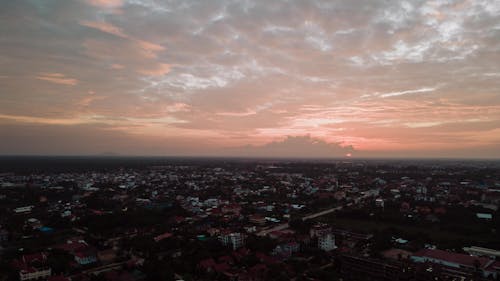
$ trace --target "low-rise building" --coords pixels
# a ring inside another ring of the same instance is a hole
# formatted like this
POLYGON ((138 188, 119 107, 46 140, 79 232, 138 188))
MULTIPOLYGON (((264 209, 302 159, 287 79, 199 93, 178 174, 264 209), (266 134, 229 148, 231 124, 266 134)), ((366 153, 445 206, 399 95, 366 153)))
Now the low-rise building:
POLYGON ((492 258, 490 259, 500 258, 500 251, 498 250, 491 249, 474 246, 470 247, 464 247, 463 250, 471 255, 478 256, 482 256, 492 258))
POLYGON ((500 271, 500 267, 499 263, 492 259, 481 257, 470 256, 470 255, 456 253, 439 250, 424 249, 413 254, 410 258, 413 262, 422 263, 429 262, 453 268, 462 269, 472 271, 479 271, 485 277, 491 277, 496 278, 500 271))
POLYGON ((27 255, 23 255, 20 259, 13 261, 13 267, 19 270, 19 279, 22 281, 29 280, 33 280, 44 279, 50 276, 52 272, 51 268, 47 264, 47 255, 44 252, 40 253, 33 254, 27 255))
POLYGON ((19 214, 26 213, 30 213, 34 207, 35 206, 29 205, 31 206, 26 206, 20 207, 13 209, 14 213, 19 214))
POLYGON ((91 249, 85 249, 85 250, 77 252, 74 255, 75 260, 78 264, 83 265, 91 264, 97 261, 97 258, 96 251, 95 251, 91 249))

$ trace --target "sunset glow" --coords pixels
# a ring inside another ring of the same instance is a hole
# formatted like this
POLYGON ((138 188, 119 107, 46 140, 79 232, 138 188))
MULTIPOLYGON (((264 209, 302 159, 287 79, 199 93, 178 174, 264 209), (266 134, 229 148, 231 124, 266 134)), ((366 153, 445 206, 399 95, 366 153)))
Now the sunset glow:
POLYGON ((441 1, 250 1, 61 0, 57 1, 6 1, 2 4, 0 51, 0 90, 0 154, 24 154, 91 155, 111 152, 122 155, 254 156, 277 157, 441 157, 500 158, 500 2, 487 0, 441 1))

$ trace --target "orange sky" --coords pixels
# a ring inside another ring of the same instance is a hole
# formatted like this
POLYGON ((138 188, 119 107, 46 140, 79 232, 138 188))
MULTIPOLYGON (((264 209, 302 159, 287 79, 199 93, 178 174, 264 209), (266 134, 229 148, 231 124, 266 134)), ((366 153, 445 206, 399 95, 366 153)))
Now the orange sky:
POLYGON ((355 157, 441 157, 500 158, 500 2, 483 0, 449 1, 386 1, 366 0, 342 1, 185 1, 123 0, 28 1, 20 0, 2 3, 0 22, 0 90, 0 154, 26 154, 85 155, 111 152, 124 155, 253 156, 308 157, 342 157, 350 153, 355 157))

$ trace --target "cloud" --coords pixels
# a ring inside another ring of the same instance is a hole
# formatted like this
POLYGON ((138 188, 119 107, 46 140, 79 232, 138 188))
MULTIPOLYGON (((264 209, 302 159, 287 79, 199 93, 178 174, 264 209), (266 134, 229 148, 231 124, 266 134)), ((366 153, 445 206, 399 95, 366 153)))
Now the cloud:
POLYGON ((3 90, 0 113, 10 116, 8 122, 76 126, 81 122, 106 124, 110 130, 131 132, 120 136, 131 142, 136 141, 130 134, 143 134, 147 137, 193 139, 192 148, 213 145, 199 153, 223 152, 211 149, 252 144, 253 149, 273 140, 282 140, 289 136, 308 136, 329 143, 355 146, 357 156, 363 151, 374 150, 446 149, 451 146, 466 148, 489 145, 500 124, 500 85, 498 81, 500 54, 498 15, 500 5, 499 1, 378 1, 370 0, 348 1, 244 1, 222 0, 218 1, 92 0, 74 1, 54 0, 50 1, 8 1, 9 17, 0 17, 0 27, 6 31, 2 37, 0 83, 3 90), (96 94, 87 95, 89 88, 96 94), (66 86, 54 87, 54 82, 66 86))
POLYGON ((188 112, 190 111, 190 107, 188 104, 182 103, 174 103, 174 104, 166 106, 166 111, 169 112, 188 112))
POLYGON ((379 94, 380 97, 385 98, 397 96, 399 96, 411 94, 422 93, 432 92, 436 90, 438 88, 434 87, 426 87, 418 89, 393 92, 379 94))
POLYGON ((141 53, 147 58, 155 58, 157 57, 157 53, 166 50, 163 46, 150 42, 142 40, 136 40, 136 44, 138 45, 141 50, 141 53))
POLYGON ((171 66, 167 64, 158 64, 152 69, 145 69, 139 70, 140 73, 145 75, 152 76, 162 76, 169 73, 171 69, 171 66))
POLYGON ((242 156, 259 157, 307 157, 320 158, 343 157, 349 153, 353 153, 355 151, 353 147, 349 145, 344 145, 340 143, 331 143, 309 136, 287 136, 286 138, 280 141, 271 142, 264 145, 258 146, 249 145, 244 147, 234 148, 230 149, 230 154, 242 156))
MULTIPOLYGON (((137 72, 149 76, 161 76, 167 74, 170 70, 170 65, 163 63, 158 63, 152 59, 157 59, 159 53, 165 50, 163 46, 144 40, 139 39, 126 33, 123 29, 104 21, 80 21, 80 25, 90 28, 125 39, 125 41, 119 43, 122 50, 116 53, 113 49, 116 42, 112 42, 100 40, 87 40, 84 44, 88 54, 95 57, 101 57, 104 55, 111 57, 115 57, 115 60, 124 61, 128 61, 132 63, 137 72), (146 64, 146 68, 141 64, 146 64)), ((122 64, 116 63, 111 64, 111 69, 122 69, 126 67, 122 64)))
POLYGON ((14 115, 0 114, 0 119, 3 119, 10 120, 22 123, 46 124, 59 125, 73 125, 85 123, 85 122, 86 121, 75 118, 56 118, 36 117, 30 116, 14 115))
POLYGON ((115 8, 120 7, 124 4, 123 0, 87 0, 87 3, 94 6, 104 8, 115 8))
POLYGON ((118 70, 126 68, 122 65, 120 64, 115 64, 117 63, 113 64, 110 66, 112 69, 118 70))
POLYGON ((39 80, 47 81, 52 83, 59 84, 63 85, 74 86, 78 84, 78 80, 73 78, 69 78, 64 75, 65 74, 59 73, 39 73, 35 78, 39 80))
POLYGON ((81 21, 80 25, 95 29, 105 33, 111 34, 119 37, 131 40, 136 46, 141 54, 146 58, 156 58, 158 53, 166 49, 163 46, 150 42, 143 40, 137 39, 127 34, 120 28, 109 23, 102 21, 98 22, 94 21, 81 21))
POLYGON ((82 21, 81 20, 80 25, 95 29, 105 33, 107 33, 120 37, 125 38, 129 38, 121 29, 113 25, 106 22, 86 21, 82 21))
POLYGON ((79 101, 78 100, 77 105, 84 107, 88 107, 89 106, 95 101, 104 99, 106 97, 94 95, 96 94, 92 92, 89 92, 89 96, 87 96, 83 98, 79 101))

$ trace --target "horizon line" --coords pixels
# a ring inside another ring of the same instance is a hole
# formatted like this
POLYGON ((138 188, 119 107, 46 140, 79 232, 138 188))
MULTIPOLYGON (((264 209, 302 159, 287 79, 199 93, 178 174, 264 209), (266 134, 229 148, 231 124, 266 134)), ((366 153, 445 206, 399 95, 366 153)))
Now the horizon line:
POLYGON ((478 157, 456 157, 452 156, 442 157, 423 156, 419 157, 391 156, 383 157, 371 156, 359 157, 353 156, 349 157, 343 156, 321 157, 278 156, 225 156, 203 155, 144 155, 122 154, 112 154, 108 155, 104 154, 0 154, 0 158, 15 157, 23 158, 24 157, 53 157, 68 158, 72 157, 81 158, 168 158, 209 159, 232 159, 267 160, 340 160, 344 161, 351 160, 425 160, 459 160, 482 161, 500 161, 500 158, 478 157))

